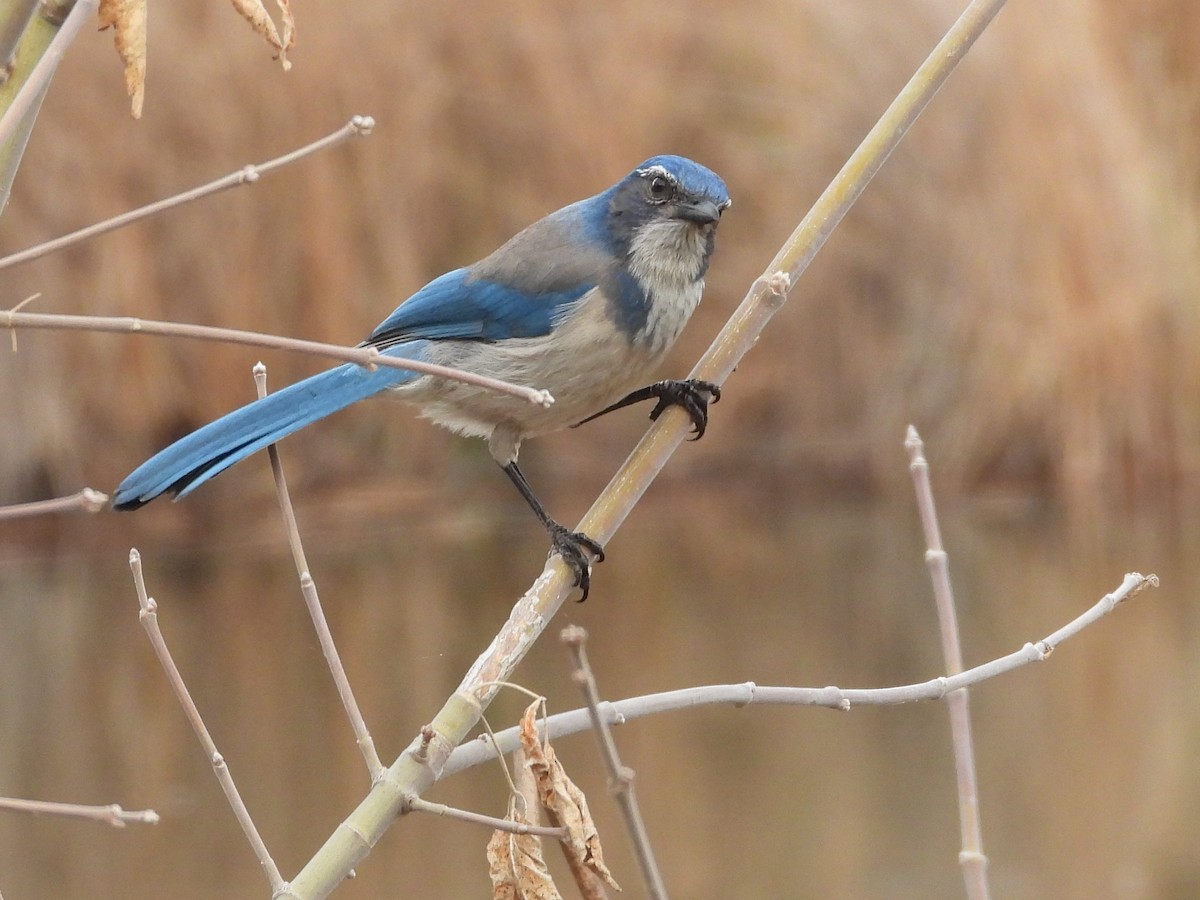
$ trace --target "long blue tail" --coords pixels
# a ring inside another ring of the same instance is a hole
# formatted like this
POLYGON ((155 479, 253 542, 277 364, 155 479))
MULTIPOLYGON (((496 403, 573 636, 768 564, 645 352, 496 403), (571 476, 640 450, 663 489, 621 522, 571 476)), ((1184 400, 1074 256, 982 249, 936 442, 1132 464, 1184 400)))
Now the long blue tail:
MULTIPOLYGON (((384 390, 417 379, 417 373, 389 367, 380 367, 372 371, 354 364, 345 364, 299 382, 236 410, 186 436, 153 456, 127 476, 117 488, 113 500, 115 509, 135 509, 167 492, 183 497, 211 478, 257 451, 310 424, 384 390)), ((425 342, 417 341, 389 349, 388 356, 418 358, 425 342)))

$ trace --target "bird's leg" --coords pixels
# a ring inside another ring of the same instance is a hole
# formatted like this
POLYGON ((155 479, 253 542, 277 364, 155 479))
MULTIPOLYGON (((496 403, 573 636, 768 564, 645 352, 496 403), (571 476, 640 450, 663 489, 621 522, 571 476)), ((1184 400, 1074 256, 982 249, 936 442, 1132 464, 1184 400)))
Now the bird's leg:
POLYGON ((664 380, 635 391, 615 403, 577 423, 576 427, 611 412, 648 399, 657 398, 658 402, 649 415, 651 420, 657 420, 664 410, 671 406, 681 406, 691 418, 693 429, 693 440, 698 440, 705 432, 707 426, 709 394, 713 403, 718 402, 721 396, 720 387, 714 383, 701 380, 689 379, 685 380, 664 380))
POLYGON ((602 562, 605 557, 602 545, 583 533, 571 531, 550 517, 538 499, 514 460, 502 466, 504 471, 520 492, 551 536, 553 552, 558 552, 575 576, 575 585, 582 589, 581 603, 588 598, 590 587, 590 570, 589 561, 583 551, 588 550, 594 555, 596 562, 602 562))

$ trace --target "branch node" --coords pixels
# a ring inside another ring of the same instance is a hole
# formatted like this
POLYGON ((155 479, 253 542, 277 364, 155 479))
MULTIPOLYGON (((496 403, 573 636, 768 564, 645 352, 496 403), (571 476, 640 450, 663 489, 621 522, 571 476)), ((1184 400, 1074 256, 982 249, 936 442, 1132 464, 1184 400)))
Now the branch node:
POLYGON ((432 725, 428 724, 421 728, 418 745, 414 749, 412 755, 414 760, 424 764, 429 759, 429 750, 433 742, 436 737, 436 733, 432 725))
POLYGON ((822 705, 838 711, 849 712, 851 708, 851 704, 849 700, 845 695, 841 688, 835 685, 829 685, 822 689, 818 702, 822 705))
POLYGON ((21 301, 8 312, 8 323, 11 327, 12 318, 12 314, 17 312, 24 308, 27 305, 37 300, 42 296, 42 292, 35 292, 21 301))
POLYGON ((240 184, 255 184, 260 178, 260 172, 257 166, 249 163, 240 170, 238 180, 240 184))
POLYGON ((746 695, 745 699, 734 703, 734 707, 738 709, 742 708, 754 702, 757 686, 755 682, 751 681, 747 681, 742 686, 746 691, 746 695))
POLYGON ((95 512, 99 511, 105 507, 109 500, 109 495, 88 487, 81 489, 80 495, 81 503, 84 510, 88 512, 95 512))
POLYGON ((782 302, 786 297, 791 288, 791 277, 786 271, 778 270, 765 278, 765 285, 768 291, 782 302))
POLYGON ((906 430, 906 436, 904 442, 905 448, 915 455, 912 461, 917 462, 918 458, 922 460, 921 451, 923 443, 915 426, 910 423, 906 430))
POLYGON ((587 639, 587 633, 586 629, 578 625, 570 625, 563 628, 560 634, 560 640, 569 647, 577 647, 582 645, 587 639))
POLYGON ((1128 579, 1137 579, 1138 583, 1131 591, 1122 595, 1118 592, 1116 604, 1132 598, 1148 587, 1158 588, 1159 584, 1159 579, 1157 575, 1152 573, 1149 575, 1144 576, 1139 573, 1130 573, 1125 576, 1128 579))
POLYGON ((350 121, 350 124, 356 136, 368 136, 372 131, 375 125, 375 119, 368 115, 354 115, 350 121))

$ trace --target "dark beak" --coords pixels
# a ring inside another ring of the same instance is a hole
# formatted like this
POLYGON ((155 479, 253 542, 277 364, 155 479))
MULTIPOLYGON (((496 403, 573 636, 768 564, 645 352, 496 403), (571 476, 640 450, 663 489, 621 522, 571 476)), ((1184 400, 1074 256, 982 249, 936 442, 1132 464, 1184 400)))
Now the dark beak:
POLYGON ((708 199, 700 199, 696 200, 679 200, 674 207, 674 217, 698 224, 711 224, 719 221, 725 204, 719 205, 708 199))

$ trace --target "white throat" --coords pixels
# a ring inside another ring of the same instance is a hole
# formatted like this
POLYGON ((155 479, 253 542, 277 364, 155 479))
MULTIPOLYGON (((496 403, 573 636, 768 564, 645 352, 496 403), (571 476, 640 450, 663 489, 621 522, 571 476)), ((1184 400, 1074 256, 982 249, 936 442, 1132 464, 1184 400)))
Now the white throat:
POLYGON ((646 224, 638 229, 631 242, 629 267, 632 274, 645 289, 683 289, 699 279, 703 270, 707 239, 693 224, 679 220, 664 220, 646 224))
POLYGON ((708 242, 706 236, 692 224, 677 220, 665 220, 646 224, 639 229, 632 239, 629 260, 629 270, 651 301, 644 331, 638 336, 654 356, 665 353, 674 342, 699 303, 704 285, 702 276, 708 242))

